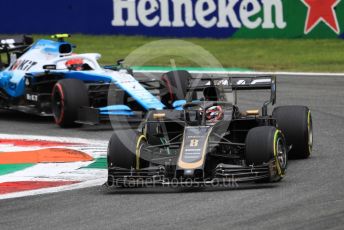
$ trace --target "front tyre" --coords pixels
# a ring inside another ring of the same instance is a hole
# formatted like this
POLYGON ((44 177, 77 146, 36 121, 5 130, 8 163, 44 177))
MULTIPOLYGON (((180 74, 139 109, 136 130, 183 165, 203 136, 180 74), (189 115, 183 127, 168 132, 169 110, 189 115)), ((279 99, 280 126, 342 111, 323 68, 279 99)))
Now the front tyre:
POLYGON ((149 161, 142 159, 141 154, 141 149, 147 144, 145 135, 140 135, 131 130, 120 130, 115 132, 114 132, 110 139, 108 146, 107 154, 108 174, 108 185, 112 185, 115 183, 113 176, 111 172, 113 168, 134 169, 138 170, 149 166, 149 161))
POLYGON ((281 131, 272 126, 264 126, 251 129, 248 133, 246 139, 246 149, 245 156, 247 165, 261 165, 268 162, 272 161, 276 164, 274 166, 275 174, 270 175, 268 181, 273 182, 281 180, 284 176, 287 165, 287 152, 285 140, 283 135, 281 131))
POLYGON ((52 110, 56 124, 63 128, 80 126, 81 125, 74 122, 78 119, 78 111, 80 107, 87 106, 89 105, 88 93, 85 84, 81 80, 75 79, 64 79, 59 81, 54 85, 52 93, 52 110))
POLYGON ((274 109, 272 115, 276 120, 277 126, 284 134, 286 139, 287 145, 291 146, 291 149, 288 154, 289 158, 300 159, 305 159, 309 157, 312 151, 313 145, 313 133, 312 118, 311 113, 308 107, 304 106, 281 106, 274 109))

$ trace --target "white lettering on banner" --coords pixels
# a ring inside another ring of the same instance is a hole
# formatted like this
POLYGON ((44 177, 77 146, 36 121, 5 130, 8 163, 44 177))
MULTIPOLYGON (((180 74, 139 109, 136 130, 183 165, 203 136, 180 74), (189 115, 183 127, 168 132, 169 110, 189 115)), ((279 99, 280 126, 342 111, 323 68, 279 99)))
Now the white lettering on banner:
POLYGON ((250 17, 255 15, 261 11, 261 7, 259 3, 255 0, 243 0, 241 5, 240 6, 240 14, 241 20, 244 26, 250 29, 254 29, 258 27, 261 24, 262 20, 261 18, 256 18, 255 21, 251 21, 250 18, 250 17), (252 8, 250 11, 248 10, 249 6, 250 3, 252 7, 252 8))
POLYGON ((157 16, 151 19, 148 19, 148 16, 157 11, 159 5, 158 4, 157 0, 140 0, 138 4, 138 17, 142 24, 148 27, 152 27, 158 24, 160 18, 157 16), (149 8, 146 8, 146 5, 149 5, 149 8))
POLYGON ((242 26, 241 25, 238 19, 234 10, 234 6, 236 5, 239 0, 235 0, 229 1, 228 5, 227 2, 227 0, 218 0, 219 6, 219 11, 218 9, 219 15, 219 20, 217 24, 217 27, 222 28, 228 28, 229 26, 227 19, 228 18, 233 28, 239 28, 242 26))
POLYGON ((161 19, 159 23, 159 26, 162 27, 171 27, 171 22, 169 18, 169 8, 168 1, 170 0, 159 0, 161 8, 161 19))
POLYGON ((216 24, 217 20, 215 16, 213 16, 210 20, 206 20, 206 17, 215 12, 216 8, 216 5, 213 0, 197 0, 197 2, 195 8, 195 12, 199 12, 196 14, 195 13, 196 19, 201 26, 205 28, 210 28, 214 26, 216 24), (209 6, 205 9, 203 8, 205 4, 206 5, 209 6))
POLYGON ((284 29, 287 25, 288 24, 284 21, 283 14, 283 5, 281 1, 282 0, 262 0, 263 5, 264 9, 264 21, 262 25, 263 28, 272 29, 273 29, 275 25, 274 24, 272 20, 272 9, 274 6, 275 10, 275 16, 276 24, 277 28, 282 29, 284 29))
POLYGON ((157 26, 162 27, 194 27, 198 25, 204 28, 210 28, 214 27, 221 28, 240 28, 244 27, 250 29, 255 29, 259 27, 266 29, 272 29, 276 27, 283 30, 287 25, 284 19, 282 0, 261 0, 261 4, 258 0, 199 0, 195 1, 189 0, 113 0, 113 15, 112 25, 116 27, 131 26, 136 27, 140 25, 151 27, 157 26), (261 13, 263 16, 256 16, 261 13))
POLYGON ((113 0, 114 16, 112 23, 113 26, 139 26, 139 23, 136 17, 135 0, 113 0), (123 16, 123 11, 126 10, 127 10, 127 14, 128 16, 126 21, 124 21, 123 16))
POLYGON ((174 20, 173 19, 172 26, 175 27, 184 27, 184 23, 182 19, 182 10, 184 7, 185 13, 185 24, 189 27, 193 27, 196 25, 196 21, 193 18, 193 8, 192 1, 190 0, 172 0, 173 4, 174 20))

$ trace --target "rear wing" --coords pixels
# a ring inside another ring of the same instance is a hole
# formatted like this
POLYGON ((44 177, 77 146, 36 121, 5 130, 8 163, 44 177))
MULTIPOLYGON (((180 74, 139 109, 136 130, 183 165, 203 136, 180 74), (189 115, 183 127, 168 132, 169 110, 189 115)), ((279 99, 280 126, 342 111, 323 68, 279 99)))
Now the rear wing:
POLYGON ((246 77, 228 76, 200 76, 202 77, 197 76, 191 78, 189 83, 188 90, 192 91, 195 90, 201 90, 208 86, 212 85, 217 86, 215 85, 220 85, 228 90, 233 90, 235 97, 235 105, 237 102, 237 91, 246 90, 270 90, 271 92, 269 100, 264 102, 262 109, 262 114, 267 116, 267 106, 270 104, 274 105, 276 102, 276 76, 270 75, 265 76, 246 77))
POLYGON ((241 90, 270 90, 271 92, 270 101, 268 101, 272 104, 276 104, 276 76, 260 76, 258 77, 231 77, 231 84, 232 88, 234 91, 241 90))
POLYGON ((33 43, 33 38, 29 36, 23 35, 19 36, 15 36, 8 38, 0 38, 0 53, 6 53, 19 50, 23 50, 29 46, 33 43))
POLYGON ((276 84, 276 77, 274 76, 258 76, 256 77, 231 77, 231 85, 234 91, 235 90, 248 90, 271 89, 274 84, 276 84))
POLYGON ((21 35, 23 36, 16 36, 8 38, 0 38, 0 70, 10 65, 12 61, 21 56, 25 51, 33 42, 33 38, 25 35, 21 35), (5 54, 7 61, 3 61, 1 55, 1 54, 5 54))

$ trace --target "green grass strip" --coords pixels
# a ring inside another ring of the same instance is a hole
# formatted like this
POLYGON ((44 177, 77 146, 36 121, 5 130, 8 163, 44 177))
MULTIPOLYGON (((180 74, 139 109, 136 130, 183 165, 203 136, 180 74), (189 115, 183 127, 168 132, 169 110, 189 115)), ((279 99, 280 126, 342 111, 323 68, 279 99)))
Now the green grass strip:
MULTIPOLYGON (((188 38, 183 40, 196 44, 211 53, 220 63, 224 68, 240 68, 263 71, 295 71, 318 72, 344 72, 344 43, 342 39, 236 39, 209 39, 188 38)), ((115 64, 116 60, 127 57, 131 52, 144 45, 150 42, 167 38, 156 38, 137 36, 98 36, 73 34, 72 37, 65 40, 77 45, 75 53, 89 53, 96 52, 102 54, 102 58, 99 60, 101 64, 108 65, 115 64)), ((158 58, 154 58, 144 63, 131 63, 132 66, 171 66, 171 59, 173 59, 177 67, 198 67, 198 65, 191 60, 178 56, 163 56, 158 58)), ((50 36, 44 35, 34 35, 35 39, 43 38, 50 39, 50 36)), ((172 47, 165 47, 165 54, 172 47)))

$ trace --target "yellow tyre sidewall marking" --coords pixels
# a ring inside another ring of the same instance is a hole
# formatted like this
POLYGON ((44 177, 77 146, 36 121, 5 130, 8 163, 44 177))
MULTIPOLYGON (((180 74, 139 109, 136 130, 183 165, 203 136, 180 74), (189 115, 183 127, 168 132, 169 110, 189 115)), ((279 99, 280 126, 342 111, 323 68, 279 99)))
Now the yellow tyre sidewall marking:
MULTIPOLYGON (((307 118, 308 135, 308 139, 307 137, 308 141, 308 145, 309 153, 310 155, 312 151, 312 147, 309 143, 309 134, 310 130, 311 126, 310 128, 311 122, 310 124, 311 116, 311 112, 309 109, 308 113, 307 118)), ((313 143, 313 140, 312 141, 313 143)))
POLYGON ((277 139, 278 135, 280 132, 280 130, 276 130, 274 136, 274 156, 276 163, 277 171, 279 176, 283 177, 284 176, 284 172, 283 174, 280 163, 278 159, 277 152, 277 139))
POLYGON ((140 169, 140 147, 141 141, 144 141, 142 140, 146 141, 146 139, 145 135, 141 135, 141 137, 140 135, 137 141, 136 148, 136 168, 137 170, 140 169))

